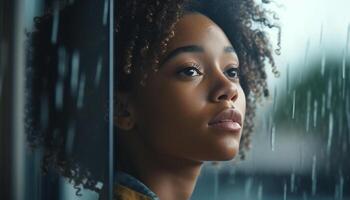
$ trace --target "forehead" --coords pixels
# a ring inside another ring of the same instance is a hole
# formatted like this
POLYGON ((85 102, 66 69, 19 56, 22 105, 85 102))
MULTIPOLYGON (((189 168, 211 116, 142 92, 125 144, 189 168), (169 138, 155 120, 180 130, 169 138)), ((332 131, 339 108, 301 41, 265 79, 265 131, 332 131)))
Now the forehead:
POLYGON ((217 50, 227 46, 232 46, 232 45, 225 34, 218 25, 214 23, 211 19, 201 14, 197 13, 191 13, 183 16, 178 22, 175 27, 175 36, 169 41, 168 48, 168 52, 178 47, 188 45, 198 45, 203 46, 207 50, 217 50))

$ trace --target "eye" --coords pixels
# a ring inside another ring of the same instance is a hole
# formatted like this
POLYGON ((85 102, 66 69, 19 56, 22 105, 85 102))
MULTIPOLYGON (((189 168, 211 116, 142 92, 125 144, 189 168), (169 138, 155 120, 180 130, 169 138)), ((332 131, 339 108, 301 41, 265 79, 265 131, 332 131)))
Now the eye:
POLYGON ((199 69, 199 64, 195 63, 189 63, 189 64, 184 66, 184 68, 183 68, 176 73, 183 76, 192 77, 199 76, 203 74, 199 69))
POLYGON ((235 80, 240 78, 239 69, 238 67, 230 67, 229 69, 224 72, 230 79, 235 79, 235 80))

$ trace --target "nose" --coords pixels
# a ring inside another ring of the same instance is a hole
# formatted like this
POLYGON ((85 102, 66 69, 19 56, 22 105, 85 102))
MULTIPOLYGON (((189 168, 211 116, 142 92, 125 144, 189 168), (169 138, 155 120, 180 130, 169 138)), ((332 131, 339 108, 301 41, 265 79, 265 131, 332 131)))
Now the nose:
POLYGON ((238 96, 238 88, 237 84, 228 78, 224 73, 220 71, 217 72, 212 72, 216 74, 215 75, 213 78, 213 82, 214 82, 213 86, 215 86, 213 88, 211 97, 212 101, 218 103, 224 101, 230 101, 234 102, 237 100, 238 96))

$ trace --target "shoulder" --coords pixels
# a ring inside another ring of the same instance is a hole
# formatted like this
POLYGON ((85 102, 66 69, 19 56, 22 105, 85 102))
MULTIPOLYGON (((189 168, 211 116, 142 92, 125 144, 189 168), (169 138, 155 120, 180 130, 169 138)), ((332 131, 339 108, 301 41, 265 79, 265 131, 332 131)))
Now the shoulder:
POLYGON ((122 185, 118 184, 115 189, 114 191, 114 195, 116 200, 153 200, 152 198, 141 193, 137 191, 122 185))

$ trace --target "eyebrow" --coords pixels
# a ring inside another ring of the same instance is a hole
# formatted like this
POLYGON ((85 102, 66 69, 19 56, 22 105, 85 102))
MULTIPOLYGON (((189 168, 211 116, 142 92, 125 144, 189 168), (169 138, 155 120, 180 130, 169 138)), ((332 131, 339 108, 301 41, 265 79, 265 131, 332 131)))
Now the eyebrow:
MULTIPOLYGON (((204 48, 200 46, 196 45, 187 45, 189 46, 184 46, 177 48, 169 53, 164 59, 161 63, 161 65, 163 64, 172 58, 182 53, 200 53, 204 52, 204 48)), ((227 53, 235 53, 235 51, 233 47, 231 46, 228 46, 224 47, 224 52, 227 53)))
POLYGON ((168 60, 169 60, 174 57, 182 53, 193 53, 204 52, 204 48, 200 46, 196 45, 187 45, 189 46, 184 46, 177 48, 169 53, 164 59, 161 64, 163 64, 168 60))

